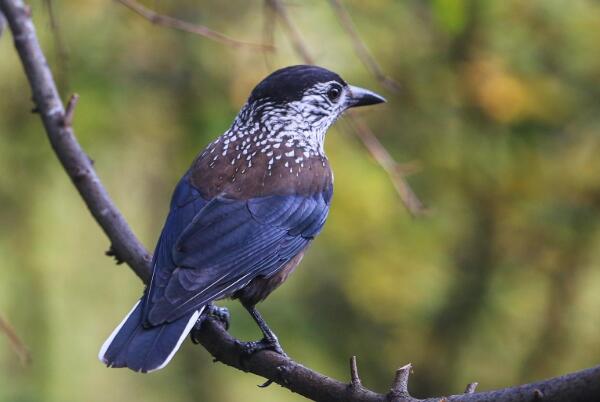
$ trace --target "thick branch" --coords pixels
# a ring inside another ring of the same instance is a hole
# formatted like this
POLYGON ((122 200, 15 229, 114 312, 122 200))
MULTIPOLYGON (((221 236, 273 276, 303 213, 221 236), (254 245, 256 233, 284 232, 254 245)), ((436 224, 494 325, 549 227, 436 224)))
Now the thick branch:
MULTIPOLYGON (((91 212, 111 241, 114 250, 146 283, 149 276, 149 256, 116 208, 96 175, 89 159, 76 141, 70 122, 59 97, 51 74, 37 40, 29 9, 21 0, 0 0, 0 9, 6 16, 14 37, 17 50, 21 59, 34 95, 34 100, 53 148, 91 212)), ((239 344, 217 321, 206 319, 202 330, 195 334, 198 341, 218 360, 233 367, 262 376, 310 399, 319 401, 376 402, 419 402, 408 395, 407 386, 409 366, 400 368, 388 395, 379 394, 361 387, 356 370, 353 366, 352 384, 346 384, 313 371, 283 356, 267 351, 257 353, 243 360, 239 344)), ((592 401, 600 399, 600 366, 542 382, 496 391, 456 395, 445 398, 434 398, 423 401, 428 402, 444 400, 478 402, 488 401, 503 402, 523 402, 541 398, 545 402, 572 401, 592 401)), ((70 116, 74 108, 74 101, 71 101, 70 116)))
POLYGON ((113 248, 121 259, 129 264, 138 276, 143 280, 148 280, 150 273, 149 263, 150 256, 143 246, 137 239, 98 178, 90 160, 76 140, 71 126, 65 123, 65 111, 46 59, 40 47, 30 15, 30 8, 21 1, 1 0, 0 5, 13 34, 14 43, 21 60, 32 90, 35 109, 40 115, 50 142, 57 156, 96 220, 100 225, 110 240, 113 248))

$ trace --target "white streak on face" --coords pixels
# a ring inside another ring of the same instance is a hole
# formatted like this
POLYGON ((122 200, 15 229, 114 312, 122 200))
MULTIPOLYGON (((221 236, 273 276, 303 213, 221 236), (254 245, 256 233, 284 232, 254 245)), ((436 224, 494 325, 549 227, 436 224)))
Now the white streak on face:
MULTIPOLYGON (((291 158, 298 157, 309 158, 313 156, 324 156, 324 138, 327 130, 340 116, 345 109, 345 100, 348 95, 348 87, 343 87, 340 97, 335 101, 331 101, 327 95, 330 87, 340 85, 335 81, 316 84, 312 87, 305 90, 300 100, 285 103, 262 100, 245 104, 231 127, 228 131, 229 135, 225 147, 237 139, 244 138, 241 144, 242 155, 246 155, 252 151, 266 153, 268 148, 274 150, 267 157, 274 157, 277 162, 280 147, 291 148, 282 153, 291 158)), ((291 160, 300 164, 302 160, 291 160)))

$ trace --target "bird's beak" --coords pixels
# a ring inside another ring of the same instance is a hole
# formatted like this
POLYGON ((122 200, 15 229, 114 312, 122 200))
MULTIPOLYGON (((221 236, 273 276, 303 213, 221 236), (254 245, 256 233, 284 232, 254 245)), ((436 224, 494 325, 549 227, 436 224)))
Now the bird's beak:
POLYGON ((354 86, 349 86, 350 95, 347 100, 347 108, 363 106, 372 105, 381 103, 386 102, 386 99, 379 95, 369 90, 354 86))

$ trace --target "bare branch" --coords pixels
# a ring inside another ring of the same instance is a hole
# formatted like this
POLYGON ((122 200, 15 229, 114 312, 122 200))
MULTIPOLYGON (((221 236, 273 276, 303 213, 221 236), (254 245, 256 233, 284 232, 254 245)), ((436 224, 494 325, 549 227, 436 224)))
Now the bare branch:
MULTIPOLYGON (((269 44, 274 46, 275 36, 274 12, 272 8, 268 2, 263 2, 263 26, 262 39, 263 43, 269 44)), ((263 56, 266 67, 268 71, 272 70, 272 58, 273 52, 263 52, 263 56)))
MULTIPOLYGON (((353 134, 359 138, 378 164, 386 171, 407 210, 414 216, 418 216, 424 214, 427 210, 406 181, 403 176, 402 171, 397 163, 376 137, 365 122, 354 112, 350 110, 347 114, 351 124, 353 134)), ((299 32, 290 19, 284 4, 279 0, 265 0, 280 18, 299 57, 307 64, 313 64, 314 60, 309 51, 307 46, 299 32)))
POLYGON ((148 8, 133 0, 116 0, 153 24, 175 29, 191 33, 202 36, 220 43, 234 48, 247 47, 259 48, 264 51, 271 51, 275 49, 273 45, 248 42, 233 39, 219 32, 213 30, 202 25, 194 24, 172 17, 160 14, 148 8))
POLYGON ((72 127, 63 125, 66 114, 46 59, 40 47, 30 15, 30 9, 21 1, 0 0, 0 5, 12 31, 15 45, 30 83, 36 110, 40 115, 52 146, 60 161, 93 215, 111 241, 118 255, 127 262, 141 279, 146 280, 150 277, 150 256, 135 236, 125 220, 112 201, 97 175, 90 161, 75 138, 72 127))
MULTIPOLYGON (((391 397, 394 402, 437 402, 441 400, 463 402, 528 402, 535 398, 543 398, 544 402, 600 400, 600 366, 544 381, 501 390, 419 400, 408 396, 407 386, 410 364, 398 370, 390 394, 385 395, 374 392, 363 387, 350 387, 346 384, 309 369, 286 357, 270 351, 261 351, 243 360, 240 343, 228 333, 219 321, 213 318, 207 318, 199 331, 194 331, 194 339, 200 343, 219 361, 241 370, 252 372, 315 401, 334 402, 389 402, 391 397)), ((90 161, 79 145, 70 126, 64 127, 62 123, 66 114, 44 56, 38 42, 28 9, 22 0, 0 0, 0 10, 7 17, 17 49, 33 92, 34 100, 53 148, 94 217, 110 239, 115 252, 147 283, 150 258, 112 202, 94 171, 90 161)))
POLYGON ((63 39, 62 34, 57 19, 54 6, 54 2, 51 0, 43 0, 48 12, 55 50, 55 54, 58 70, 58 76, 57 80, 59 89, 63 91, 69 91, 69 56, 67 48, 63 39))
POLYGON ((314 64, 314 59, 311 55, 299 31, 293 23, 290 18, 285 7, 280 0, 266 0, 267 3, 279 18, 290 39, 295 50, 300 56, 306 64, 314 64))
POLYGON ((27 366, 31 361, 31 356, 29 350, 22 340, 19 337, 16 332, 6 319, 0 314, 0 332, 3 332, 7 337, 12 348, 17 354, 22 365, 27 366))
POLYGON ((380 66, 374 58, 357 32, 350 15, 340 0, 329 0, 329 2, 339 19, 342 26, 349 36, 353 44, 356 54, 367 68, 384 87, 393 92, 399 92, 400 86, 396 81, 386 75, 380 66))
POLYGON ((366 123, 354 113, 349 113, 347 118, 354 133, 362 142, 376 162, 385 170, 392 182, 404 205, 413 216, 420 216, 428 213, 429 211, 420 200, 406 181, 403 174, 402 169, 377 138, 366 123))

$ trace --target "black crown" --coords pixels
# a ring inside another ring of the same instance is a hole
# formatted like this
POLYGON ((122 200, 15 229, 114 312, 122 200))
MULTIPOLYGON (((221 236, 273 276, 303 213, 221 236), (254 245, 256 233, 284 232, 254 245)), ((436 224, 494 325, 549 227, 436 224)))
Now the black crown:
POLYGON ((260 100, 270 100, 279 103, 285 103, 300 100, 304 91, 318 83, 323 82, 335 81, 344 86, 348 84, 337 74, 324 68, 308 65, 296 65, 283 68, 274 72, 268 76, 256 86, 249 97, 248 102, 251 103, 260 100))

